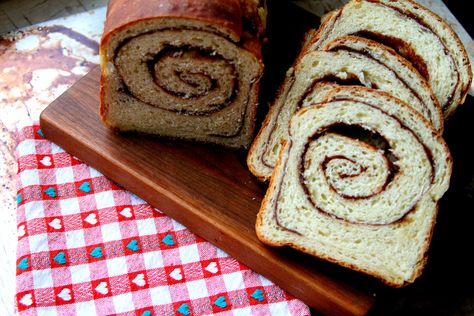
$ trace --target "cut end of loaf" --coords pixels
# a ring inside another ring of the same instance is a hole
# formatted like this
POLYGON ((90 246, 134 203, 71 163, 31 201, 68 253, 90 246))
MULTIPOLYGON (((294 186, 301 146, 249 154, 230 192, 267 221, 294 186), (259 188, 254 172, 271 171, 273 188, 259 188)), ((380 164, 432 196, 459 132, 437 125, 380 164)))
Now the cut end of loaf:
MULTIPOLYGON (((228 34, 228 28, 224 27, 221 17, 215 19, 187 16, 184 7, 181 18, 160 12, 153 17, 153 13, 115 28, 109 25, 110 32, 104 34, 100 49, 102 73, 101 78, 101 116, 106 125, 120 132, 135 132, 215 144, 237 149, 249 147, 253 136, 259 89, 259 83, 263 70, 263 65, 260 59, 262 26, 252 34, 245 33, 240 41, 228 34)), ((245 8, 237 7, 234 12, 248 18, 252 16, 251 9, 257 10, 257 6, 248 4, 245 8)), ((261 24, 258 11, 252 17, 258 20, 257 26, 261 24)), ((188 14, 197 14, 194 10, 188 14)))

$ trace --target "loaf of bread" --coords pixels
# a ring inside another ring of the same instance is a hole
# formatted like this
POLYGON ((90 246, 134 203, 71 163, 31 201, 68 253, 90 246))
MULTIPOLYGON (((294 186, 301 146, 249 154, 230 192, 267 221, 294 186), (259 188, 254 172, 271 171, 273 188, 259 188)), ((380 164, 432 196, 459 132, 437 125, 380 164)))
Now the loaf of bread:
POLYGON ((426 8, 411 0, 352 0, 342 8, 327 15, 322 26, 306 48, 309 51, 320 49, 335 38, 347 35, 356 35, 362 37, 374 39, 393 48, 401 55, 408 59, 429 82, 442 107, 445 117, 451 115, 459 104, 463 103, 471 84, 472 74, 470 63, 465 49, 460 40, 449 25, 438 16, 426 8))
POLYGON ((101 77, 101 97, 100 114, 105 124, 118 131, 131 131, 218 144, 233 148, 247 148, 252 140, 259 92, 259 81, 263 71, 261 52, 266 12, 259 0, 170 0, 148 1, 110 0, 100 49, 101 77))
POLYGON ((325 47, 326 51, 316 51, 307 53, 298 62, 269 112, 257 136, 252 145, 247 158, 247 163, 252 173, 262 180, 269 180, 281 147, 281 142, 288 138, 288 123, 292 115, 301 108, 309 104, 316 103, 323 98, 328 87, 336 85, 361 85, 385 91, 406 102, 430 121, 437 130, 442 131, 443 127, 443 116, 439 105, 434 95, 426 81, 406 60, 387 47, 370 40, 348 36, 334 40, 325 47))
POLYGON ((448 188, 451 172, 451 156, 445 143, 440 135, 425 118, 405 103, 387 93, 364 87, 339 87, 329 91, 329 97, 323 102, 303 108, 294 115, 290 123, 290 135, 281 152, 267 192, 258 215, 256 229, 259 240, 273 246, 290 246, 310 254, 377 277, 390 285, 398 287, 414 281, 420 275, 426 260, 426 255, 437 213, 437 202, 448 188))

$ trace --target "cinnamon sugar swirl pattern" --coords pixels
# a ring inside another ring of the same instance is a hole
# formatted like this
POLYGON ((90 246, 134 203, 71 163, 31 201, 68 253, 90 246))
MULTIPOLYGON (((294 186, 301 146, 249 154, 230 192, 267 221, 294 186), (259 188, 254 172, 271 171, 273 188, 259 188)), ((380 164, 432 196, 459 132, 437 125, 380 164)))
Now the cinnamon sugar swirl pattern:
POLYGON ((101 62, 102 68, 101 91, 101 115, 106 124, 119 131, 133 131, 214 143, 236 148, 247 147, 252 138, 258 97, 259 81, 263 70, 261 59, 261 44, 264 28, 264 16, 258 1, 244 0, 209 1, 199 0, 163 0, 143 3, 132 8, 129 1, 116 0, 110 2, 104 36, 101 43, 101 62))
POLYGON ((256 229, 260 241, 273 246, 289 246, 326 260, 375 276, 390 285, 397 287, 413 282, 421 273, 427 259, 426 255, 436 218, 439 200, 448 189, 452 165, 450 153, 442 137, 443 122, 464 100, 472 79, 470 64, 464 47, 449 26, 433 13, 411 0, 351 0, 343 7, 324 16, 319 29, 311 33, 294 65, 289 71, 257 137, 251 147, 247 162, 252 173, 263 180, 271 180, 257 218, 256 229))
POLYGON ((329 96, 324 102, 305 107, 295 114, 291 120, 289 138, 282 151, 258 217, 256 227, 259 238, 266 243, 277 246, 288 245, 311 254, 373 275, 394 286, 400 286, 413 281, 421 272, 437 211, 437 202, 448 188, 451 171, 451 159, 448 148, 442 138, 426 119, 403 102, 386 93, 363 87, 339 87, 330 91, 329 96))
POLYGON ((411 65, 392 50, 371 40, 360 39, 353 37, 344 37, 331 42, 327 47, 328 51, 317 51, 306 54, 295 67, 294 75, 285 86, 266 118, 264 123, 252 146, 248 156, 248 164, 252 172, 261 179, 268 180, 278 157, 282 139, 286 140, 288 136, 288 123, 293 113, 303 107, 323 99, 328 88, 340 85, 357 85, 369 87, 387 92, 411 105, 414 109, 429 120, 438 131, 443 129, 443 119, 440 107, 428 84, 411 65))

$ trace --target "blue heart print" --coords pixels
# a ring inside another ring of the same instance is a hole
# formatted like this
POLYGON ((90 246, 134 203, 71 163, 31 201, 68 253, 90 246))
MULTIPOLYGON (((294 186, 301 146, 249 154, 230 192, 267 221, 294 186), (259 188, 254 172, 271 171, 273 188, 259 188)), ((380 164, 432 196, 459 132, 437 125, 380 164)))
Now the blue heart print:
POLYGON ((134 239, 135 240, 132 240, 128 243, 126 247, 131 250, 135 252, 139 250, 138 241, 134 239))
POLYGON ((171 234, 167 234, 162 240, 163 243, 169 246, 174 246, 175 244, 175 242, 172 235, 171 234))
POLYGON ((55 257, 54 256, 53 260, 60 264, 65 264, 66 262, 66 257, 64 252, 61 252, 57 253, 55 257))
POLYGON ((184 303, 178 307, 177 311, 181 314, 186 316, 190 314, 189 305, 185 303, 184 303))
POLYGON ((259 289, 256 289, 251 295, 251 297, 255 299, 260 302, 264 301, 265 299, 263 293, 263 291, 259 289))
POLYGON ((102 256, 103 256, 101 247, 97 247, 93 249, 90 253, 91 256, 98 259, 102 258, 102 256))
POLYGON ((215 305, 223 309, 227 307, 227 304, 225 296, 220 296, 214 301, 214 305, 215 305))
POLYGON ((56 198, 57 197, 57 193, 55 189, 56 188, 50 187, 48 188, 43 192, 47 195, 52 198, 56 198))
POLYGON ((29 267, 28 258, 26 257, 22 259, 19 263, 17 267, 20 269, 25 270, 27 270, 29 267))
POLYGON ((83 192, 87 193, 91 192, 91 190, 90 183, 86 181, 87 182, 82 183, 79 188, 79 190, 83 191, 83 192))

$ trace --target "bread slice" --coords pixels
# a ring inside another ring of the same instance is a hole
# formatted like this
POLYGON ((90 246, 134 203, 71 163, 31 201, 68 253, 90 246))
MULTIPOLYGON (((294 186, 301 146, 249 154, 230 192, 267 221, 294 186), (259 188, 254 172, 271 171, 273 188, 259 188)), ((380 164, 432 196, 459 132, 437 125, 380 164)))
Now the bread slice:
POLYGON ((303 108, 294 115, 290 123, 290 136, 281 152, 258 216, 256 226, 257 235, 262 242, 274 246, 289 246, 313 255, 374 276, 392 286, 399 287, 414 281, 420 275, 426 260, 426 256, 437 214, 437 202, 448 188, 452 166, 450 153, 440 134, 420 115, 405 103, 383 92, 361 87, 339 87, 334 90, 325 102, 303 108), (367 134, 380 142, 364 142, 359 134, 367 134))
POLYGON ((400 54, 409 60, 429 82, 442 107, 445 117, 451 115, 459 104, 463 103, 471 84, 472 73, 467 53, 459 38, 448 24, 428 9, 411 0, 352 0, 342 8, 329 14, 326 18, 321 30, 316 34, 307 47, 308 51, 320 49, 337 37, 348 35, 355 35, 373 39, 392 47, 400 54))
POLYGON ((263 71, 261 54, 264 26, 264 15, 259 1, 249 0, 152 1, 141 0, 137 2, 119 0, 110 2, 100 50, 102 72, 101 79, 101 117, 108 126, 119 131, 131 131, 218 144, 233 148, 248 148, 253 137, 259 90, 259 81, 263 71))
POLYGON ((345 37, 327 45, 327 49, 332 51, 321 51, 309 52, 300 59, 294 70, 290 70, 277 98, 266 117, 262 126, 250 149, 247 159, 247 163, 252 173, 262 180, 268 180, 278 157, 281 145, 280 141, 286 139, 288 135, 288 123, 291 117, 299 108, 318 102, 324 95, 324 89, 319 86, 323 82, 332 82, 338 84, 362 85, 385 91, 406 102, 429 119, 437 129, 442 130, 443 122, 439 106, 431 90, 426 82, 408 62, 388 48, 373 41, 354 37, 345 37))
POLYGON ((345 36, 336 39, 328 43, 323 49, 329 51, 347 51, 361 54, 365 54, 372 59, 380 63, 386 67, 393 70, 395 74, 406 87, 411 90, 416 99, 416 102, 410 102, 411 106, 431 122, 435 129, 441 132, 443 131, 444 119, 440 104, 427 82, 412 65, 412 64, 398 54, 392 49, 386 46, 370 40, 354 36, 345 36))

